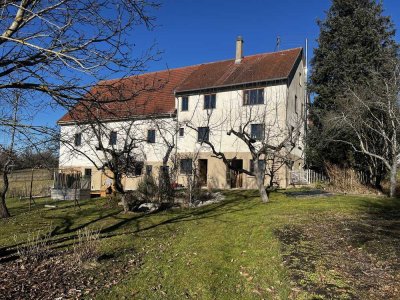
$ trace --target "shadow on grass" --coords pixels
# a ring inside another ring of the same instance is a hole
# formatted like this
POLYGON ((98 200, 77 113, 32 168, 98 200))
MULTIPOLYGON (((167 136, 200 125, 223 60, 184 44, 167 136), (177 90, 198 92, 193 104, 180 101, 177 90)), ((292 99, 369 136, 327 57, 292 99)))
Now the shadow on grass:
POLYGON ((385 256, 385 252, 392 251, 398 259, 400 256, 400 198, 393 199, 385 198, 378 201, 371 201, 365 200, 363 203, 363 208, 365 212, 358 223, 352 225, 352 230, 354 233, 352 242, 355 246, 364 247, 369 251, 380 256, 385 256))
MULTIPOLYGON (((284 263, 297 290, 301 290, 309 294, 316 295, 316 299, 399 299, 398 282, 397 276, 400 272, 400 199, 365 198, 354 199, 357 210, 351 214, 342 214, 333 210, 333 213, 318 215, 303 224, 288 224, 278 229, 274 233, 281 242, 284 263)), ((350 197, 342 201, 352 201, 350 197)))
MULTIPOLYGON (((82 209, 74 212, 72 215, 70 211, 61 216, 44 216, 45 219, 51 220, 57 220, 58 225, 51 231, 51 240, 49 243, 53 249, 57 249, 64 248, 73 244, 77 236, 79 230, 96 223, 102 227, 100 239, 129 234, 134 234, 151 230, 160 227, 165 227, 168 231, 170 225, 182 222, 188 222, 210 218, 214 218, 231 213, 246 210, 257 204, 253 202, 247 201, 259 196, 256 192, 241 190, 231 191, 225 200, 218 203, 198 208, 174 210, 150 213, 146 214, 144 213, 124 214, 118 209, 111 211, 102 211, 102 208, 96 207, 85 208, 82 204, 82 209), (113 223, 103 227, 102 221, 113 223), (88 221, 81 223, 84 219, 89 219, 88 221), (120 229, 128 229, 121 232, 120 229), (92 217, 97 214, 98 216, 92 217)), ((21 243, 0 249, 0 263, 3 257, 14 257, 19 246, 25 246, 21 243)), ((74 205, 67 205, 59 209, 70 209, 74 205)), ((160 234, 159 232, 153 232, 156 236, 160 234)))

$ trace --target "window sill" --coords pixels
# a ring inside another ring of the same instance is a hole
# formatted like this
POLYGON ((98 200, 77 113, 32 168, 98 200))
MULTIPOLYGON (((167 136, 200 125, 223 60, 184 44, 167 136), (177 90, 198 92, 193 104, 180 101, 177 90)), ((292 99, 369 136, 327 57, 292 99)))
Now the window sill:
POLYGON ((252 106, 261 105, 265 105, 265 103, 260 103, 248 104, 244 104, 243 102, 243 106, 252 106))

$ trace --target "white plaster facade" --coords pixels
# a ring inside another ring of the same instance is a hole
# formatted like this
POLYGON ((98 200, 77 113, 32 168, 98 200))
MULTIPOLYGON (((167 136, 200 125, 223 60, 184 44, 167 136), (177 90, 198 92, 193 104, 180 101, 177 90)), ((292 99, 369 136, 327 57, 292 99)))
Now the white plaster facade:
MULTIPOLYGON (((114 147, 122 147, 122 143, 126 140, 126 129, 134 122, 133 130, 128 133, 143 141, 137 143, 137 153, 143 156, 144 165, 152 165, 156 175, 158 167, 162 165, 162 160, 166 152, 166 146, 157 131, 155 143, 146 143, 147 131, 155 128, 154 122, 160 122, 163 135, 168 139, 173 139, 176 145, 172 155, 177 159, 199 152, 198 159, 207 160, 207 186, 218 188, 228 188, 232 186, 227 179, 227 169, 222 161, 212 156, 211 150, 197 141, 197 132, 185 125, 210 128, 210 140, 218 151, 224 152, 228 158, 234 158, 242 160, 244 169, 249 169, 251 155, 246 145, 232 135, 226 135, 230 128, 238 128, 247 122, 251 118, 251 123, 262 123, 271 129, 270 135, 278 142, 280 134, 286 133, 287 128, 298 125, 298 120, 303 118, 302 122, 301 135, 295 148, 292 152, 294 164, 292 168, 297 169, 302 168, 304 126, 306 103, 304 59, 300 59, 288 78, 220 88, 216 88, 187 93, 183 92, 176 94, 175 99, 176 114, 156 118, 152 117, 132 120, 110 121, 104 121, 105 131, 117 131, 117 143, 114 147), (243 105, 243 92, 248 89, 264 89, 264 104, 250 105, 243 105), (204 109, 204 94, 216 94, 216 107, 212 109, 204 109), (187 112, 181 110, 182 97, 188 97, 189 103, 187 112), (181 137, 177 132, 178 128, 183 128, 184 133, 181 137)), ((97 139, 93 135, 90 126, 77 125, 73 123, 62 123, 61 128, 61 139, 70 143, 60 143, 60 169, 70 169, 79 170, 83 173, 89 168, 92 175, 92 190, 103 190, 106 177, 96 166, 101 165, 102 153, 96 150, 97 139), (77 147, 73 145, 73 141, 75 133, 82 133, 82 144, 77 147)), ((134 176, 122 179, 125 189, 135 189, 140 177, 134 176)), ((278 181, 281 186, 286 187, 288 180, 288 167, 279 171, 278 181)), ((255 188, 255 180, 253 176, 243 175, 242 188, 255 188)), ((177 178, 178 183, 185 185, 186 175, 180 174, 177 178)), ((106 134, 103 143, 107 144, 107 138, 106 134)))
MULTIPOLYGON (((181 157, 190 157, 191 153, 199 152, 198 159, 203 159, 208 161, 207 183, 208 187, 231 188, 226 179, 227 168, 221 160, 213 157, 210 147, 198 142, 198 132, 190 127, 209 127, 210 133, 209 139, 217 151, 223 152, 227 157, 242 160, 243 168, 249 170, 251 157, 248 147, 244 142, 233 135, 226 135, 230 128, 237 129, 248 121, 255 124, 264 124, 269 131, 269 136, 278 144, 287 134, 287 130, 291 127, 299 127, 301 133, 296 146, 291 152, 294 162, 293 169, 299 169, 303 167, 303 148, 304 126, 306 102, 304 66, 301 62, 290 80, 266 83, 262 85, 232 88, 219 92, 215 92, 216 98, 216 107, 212 109, 204 109, 204 95, 211 92, 182 95, 176 98, 177 118, 180 127, 184 129, 184 136, 178 138, 177 151, 181 157), (264 89, 264 104, 243 105, 243 92, 249 89, 264 89), (188 97, 188 110, 182 110, 182 97, 188 97), (184 125, 190 123, 189 127, 184 125)), ((278 172, 278 179, 280 186, 287 187, 289 180, 289 169, 285 167, 278 172)), ((243 181, 241 187, 246 188, 256 188, 255 177, 243 173, 243 181)), ((181 174, 179 178, 179 182, 185 182, 185 176, 181 174)))

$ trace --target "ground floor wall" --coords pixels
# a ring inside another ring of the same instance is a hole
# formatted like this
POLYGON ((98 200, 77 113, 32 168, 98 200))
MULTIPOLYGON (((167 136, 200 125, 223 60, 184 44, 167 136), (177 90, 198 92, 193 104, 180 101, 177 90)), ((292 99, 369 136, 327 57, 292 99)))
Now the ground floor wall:
MULTIPOLYGON (((204 182, 203 186, 210 188, 228 189, 233 188, 255 189, 257 188, 255 176, 252 176, 238 171, 236 172, 227 168, 223 161, 215 157, 210 153, 200 153, 196 159, 198 161, 197 166, 197 172, 201 178, 204 173, 206 173, 206 178, 200 180, 204 182), (202 172, 202 168, 206 168, 206 172, 202 172)), ((293 163, 291 167, 284 165, 277 164, 274 166, 277 170, 274 176, 273 181, 274 185, 284 188, 288 187, 290 182, 289 173, 290 170, 301 169, 303 165, 303 160, 298 157, 293 156, 291 159, 293 163)), ((231 153, 225 153, 226 158, 234 161, 238 169, 242 168, 249 171, 252 159, 251 153, 231 153)), ((178 183, 179 183, 185 186, 188 180, 188 175, 184 174, 180 171, 178 177, 178 183)), ((189 153, 180 153, 180 157, 193 157, 193 154, 189 153)), ((265 176, 264 184, 269 186, 270 180, 270 176, 265 176)))
MULTIPOLYGON (((203 187, 225 189, 236 188, 253 189, 257 189, 255 177, 238 171, 233 171, 227 168, 221 159, 216 158, 210 153, 205 152, 197 155, 194 160, 193 153, 180 153, 175 157, 176 161, 170 165, 170 173, 175 173, 172 181, 185 187, 188 181, 188 177, 193 175, 184 174, 180 167, 180 160, 191 158, 193 162, 194 169, 198 175, 203 187)), ((72 167, 64 170, 81 171, 84 176, 91 176, 91 190, 104 192, 108 186, 112 185, 111 174, 107 171, 96 170, 95 168, 81 167, 72 167)), ((145 174, 150 174, 157 178, 162 162, 145 162, 139 175, 123 176, 122 183, 126 190, 133 190, 137 189, 139 183, 143 178, 145 174)), ((301 170, 303 165, 303 160, 294 156, 290 159, 294 162, 290 167, 285 165, 280 167, 276 173, 273 180, 274 184, 282 188, 286 188, 290 183, 290 170, 301 170)), ((237 167, 240 169, 250 170, 251 158, 250 153, 225 153, 227 158, 233 160, 237 167)), ((270 179, 267 175, 265 181, 265 185, 269 185, 270 179)))

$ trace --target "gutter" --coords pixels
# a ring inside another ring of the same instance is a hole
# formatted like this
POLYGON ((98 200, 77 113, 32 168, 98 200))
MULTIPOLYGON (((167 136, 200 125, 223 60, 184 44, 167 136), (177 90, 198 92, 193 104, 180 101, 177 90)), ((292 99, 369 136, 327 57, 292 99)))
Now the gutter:
POLYGON ((265 83, 281 81, 285 81, 290 76, 285 76, 287 77, 276 78, 268 80, 261 80, 246 82, 234 84, 230 84, 215 86, 205 87, 194 89, 178 91, 175 91, 175 94, 178 95, 183 95, 188 93, 201 91, 215 89, 219 89, 223 88, 232 87, 232 88, 244 85, 250 85, 258 83, 265 83))
POLYGON ((172 112, 168 113, 166 113, 151 115, 140 115, 136 117, 135 116, 131 117, 111 118, 107 118, 96 120, 97 119, 92 120, 78 121, 80 120, 62 121, 58 121, 57 124, 61 126, 66 125, 87 124, 89 124, 99 122, 106 123, 113 122, 128 121, 141 120, 145 120, 153 118, 172 118, 176 116, 176 113, 172 112))

